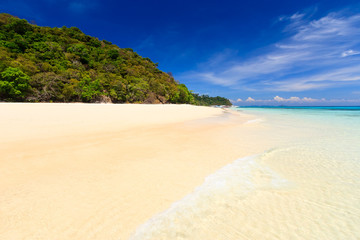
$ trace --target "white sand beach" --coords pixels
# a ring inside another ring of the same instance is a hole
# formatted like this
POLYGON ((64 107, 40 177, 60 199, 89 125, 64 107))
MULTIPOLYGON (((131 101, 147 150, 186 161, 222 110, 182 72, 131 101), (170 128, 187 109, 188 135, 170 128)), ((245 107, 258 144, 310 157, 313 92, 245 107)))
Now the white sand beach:
POLYGON ((110 105, 88 104, 14 104, 1 103, 0 108, 0 172, 0 239, 127 239, 137 226, 143 223, 153 215, 166 209, 174 202, 188 194, 209 175, 235 159, 263 150, 267 146, 249 147, 237 142, 242 137, 232 134, 234 128, 243 125, 245 130, 254 128, 254 124, 242 125, 252 117, 250 116, 227 112, 222 109, 184 105, 110 105))
POLYGON ((179 105, 20 104, 0 103, 0 239, 13 240, 52 239, 109 240, 227 239, 231 240, 246 239, 260 240, 317 239, 358 239, 360 219, 359 197, 360 161, 359 157, 360 131, 357 112, 309 110, 264 109, 235 111, 216 108, 179 105))

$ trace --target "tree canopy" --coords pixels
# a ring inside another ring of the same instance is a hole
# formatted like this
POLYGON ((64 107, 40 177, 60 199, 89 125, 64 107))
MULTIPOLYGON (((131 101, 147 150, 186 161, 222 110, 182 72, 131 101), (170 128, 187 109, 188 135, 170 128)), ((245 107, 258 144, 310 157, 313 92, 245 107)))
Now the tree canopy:
POLYGON ((195 104, 200 105, 207 106, 218 105, 222 105, 231 106, 232 104, 229 99, 227 99, 223 97, 218 96, 214 97, 211 97, 207 95, 200 95, 195 93, 191 93, 194 98, 194 100, 195 104))

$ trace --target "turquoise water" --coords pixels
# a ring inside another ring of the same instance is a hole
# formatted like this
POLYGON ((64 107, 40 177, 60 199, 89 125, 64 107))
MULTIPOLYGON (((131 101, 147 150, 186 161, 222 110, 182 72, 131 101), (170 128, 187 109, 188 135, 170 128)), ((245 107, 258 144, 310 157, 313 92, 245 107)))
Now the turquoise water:
POLYGON ((234 131, 234 134, 243 134, 239 146, 246 144, 250 146, 271 146, 269 149, 256 155, 240 158, 207 177, 202 185, 197 188, 189 195, 172 205, 168 210, 155 216, 138 228, 130 239, 264 239, 360 239, 360 107, 259 107, 253 108, 246 107, 232 109, 253 116, 246 124, 239 124, 239 131, 234 131))
POLYGON ((264 106, 262 107, 236 107, 239 109, 277 109, 281 110, 286 109, 301 110, 329 110, 342 111, 340 110, 349 111, 360 111, 360 106, 264 106))
POLYGON ((320 122, 324 125, 331 123, 336 125, 339 129, 337 130, 352 128, 356 131, 360 130, 360 107, 251 107, 239 107, 233 109, 240 111, 245 111, 246 113, 259 114, 263 114, 266 116, 272 116, 273 118, 277 115, 282 117, 286 116, 285 120, 293 118, 294 120, 298 120, 315 121, 314 123, 316 124, 320 122))

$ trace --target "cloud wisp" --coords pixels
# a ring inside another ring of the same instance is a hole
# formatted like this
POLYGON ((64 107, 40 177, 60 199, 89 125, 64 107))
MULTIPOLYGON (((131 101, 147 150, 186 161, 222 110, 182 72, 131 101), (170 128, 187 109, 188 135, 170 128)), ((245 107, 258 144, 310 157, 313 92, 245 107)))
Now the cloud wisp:
POLYGON ((356 55, 360 54, 360 51, 355 51, 350 49, 351 50, 344 51, 341 55, 342 57, 353 56, 351 55, 356 55))
MULTIPOLYGON (((186 79, 194 79, 221 86, 252 91, 275 91, 298 92, 309 90, 329 88, 336 86, 343 86, 351 84, 360 85, 360 14, 347 15, 342 12, 333 12, 319 19, 309 20, 304 13, 297 13, 288 17, 281 17, 281 22, 287 22, 283 31, 291 35, 276 43, 267 47, 267 51, 262 54, 238 62, 232 58, 228 59, 221 59, 216 68, 210 59, 208 64, 201 64, 202 68, 197 71, 185 73, 182 77, 186 79)), ((223 56, 223 52, 218 55, 223 56)))

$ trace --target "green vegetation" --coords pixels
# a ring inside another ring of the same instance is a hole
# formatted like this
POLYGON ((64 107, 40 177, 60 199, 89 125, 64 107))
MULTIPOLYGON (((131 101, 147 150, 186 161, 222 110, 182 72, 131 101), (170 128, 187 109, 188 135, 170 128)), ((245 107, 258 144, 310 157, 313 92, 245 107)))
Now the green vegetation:
POLYGON ((196 105, 208 106, 215 105, 222 105, 231 106, 232 104, 229 99, 227 99, 223 97, 218 96, 216 97, 211 97, 207 95, 200 95, 193 93, 192 94, 196 105))
POLYGON ((14 17, 8 14, 0 14, 0 101, 64 102, 96 102, 133 103, 178 103, 203 104, 207 101, 195 99, 197 96, 191 93, 184 84, 179 84, 172 76, 161 71, 157 68, 157 64, 152 62, 149 58, 143 58, 131 49, 127 48, 120 48, 110 42, 86 35, 75 27, 64 27, 58 28, 42 27, 30 24, 25 20, 14 17))
POLYGON ((1 73, 0 89, 0 93, 5 99, 9 99, 20 100, 24 98, 29 89, 29 85, 28 83, 30 79, 28 75, 24 74, 20 69, 16 68, 9 67, 1 73))

